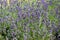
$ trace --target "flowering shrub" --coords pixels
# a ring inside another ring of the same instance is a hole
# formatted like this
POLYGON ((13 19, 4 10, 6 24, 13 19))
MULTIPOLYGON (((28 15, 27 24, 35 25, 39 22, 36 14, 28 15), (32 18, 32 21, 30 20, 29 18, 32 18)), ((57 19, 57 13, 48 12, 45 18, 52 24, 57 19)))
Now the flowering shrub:
POLYGON ((50 0, 36 0, 38 1, 34 0, 29 1, 31 0, 22 0, 24 1, 18 0, 2 0, 4 1, 0 0, 0 40, 59 40, 60 38, 60 21, 59 23, 60 19, 60 4, 59 6, 60 2, 59 0, 52 0, 54 1, 50 0))

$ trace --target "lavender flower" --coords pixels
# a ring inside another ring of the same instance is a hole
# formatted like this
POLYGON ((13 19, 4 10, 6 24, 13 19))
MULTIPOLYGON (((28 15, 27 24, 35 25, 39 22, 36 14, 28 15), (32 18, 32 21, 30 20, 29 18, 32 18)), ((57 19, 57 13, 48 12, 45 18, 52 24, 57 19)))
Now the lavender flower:
POLYGON ((4 19, 2 18, 0 18, 0 23, 3 23, 4 21, 4 19))
POLYGON ((7 4, 6 0, 4 0, 3 3, 3 4, 6 8, 7 4))
POLYGON ((52 5, 53 4, 52 0, 50 0, 49 3, 49 5, 52 5))
POLYGON ((16 33, 14 31, 11 33, 12 37, 16 37, 16 33))
POLYGON ((44 0, 41 0, 42 3, 45 9, 47 9, 48 5, 45 1, 44 3, 44 0))
POLYGON ((16 10, 18 10, 18 12, 23 10, 18 6, 16 6, 16 10))

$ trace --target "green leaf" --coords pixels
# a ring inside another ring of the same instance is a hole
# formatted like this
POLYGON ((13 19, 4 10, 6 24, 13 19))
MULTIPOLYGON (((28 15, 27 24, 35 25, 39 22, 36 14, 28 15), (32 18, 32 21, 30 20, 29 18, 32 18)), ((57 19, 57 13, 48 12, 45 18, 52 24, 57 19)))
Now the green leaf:
POLYGON ((53 4, 52 6, 48 6, 48 9, 51 10, 55 8, 53 4))

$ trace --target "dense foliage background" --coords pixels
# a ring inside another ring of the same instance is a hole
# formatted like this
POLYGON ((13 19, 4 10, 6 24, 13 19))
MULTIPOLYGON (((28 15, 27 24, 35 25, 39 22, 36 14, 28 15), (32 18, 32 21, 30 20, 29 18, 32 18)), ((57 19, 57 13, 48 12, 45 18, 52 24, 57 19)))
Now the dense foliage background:
POLYGON ((0 40, 60 40, 60 0, 0 0, 0 40))

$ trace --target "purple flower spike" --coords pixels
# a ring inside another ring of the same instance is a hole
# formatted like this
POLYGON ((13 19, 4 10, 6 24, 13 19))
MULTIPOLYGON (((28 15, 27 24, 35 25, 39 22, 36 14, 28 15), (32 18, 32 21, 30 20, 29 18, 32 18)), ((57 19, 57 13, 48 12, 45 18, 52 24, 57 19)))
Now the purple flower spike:
POLYGON ((28 17, 30 17, 32 15, 28 12, 26 12, 28 17))
POLYGON ((40 1, 44 4, 45 3, 44 0, 42 0, 40 1))
POLYGON ((11 33, 12 37, 15 37, 16 35, 16 33, 14 31, 11 33))
POLYGON ((49 5, 52 5, 52 1, 53 0, 49 1, 49 5))
POLYGON ((5 20, 2 18, 0 18, 0 22, 3 22, 5 20))
POLYGON ((18 14, 18 18, 22 18, 22 11, 19 11, 18 14))
POLYGON ((58 9, 55 9, 56 13, 57 15, 58 13, 58 9))
POLYGON ((47 5, 45 2, 44 6, 47 10, 48 5, 48 3, 47 5))
POLYGON ((47 9, 48 5, 45 1, 44 3, 44 0, 41 0, 42 4, 43 4, 45 9, 47 9))
POLYGON ((18 6, 16 6, 16 9, 19 11, 23 10, 18 6))

